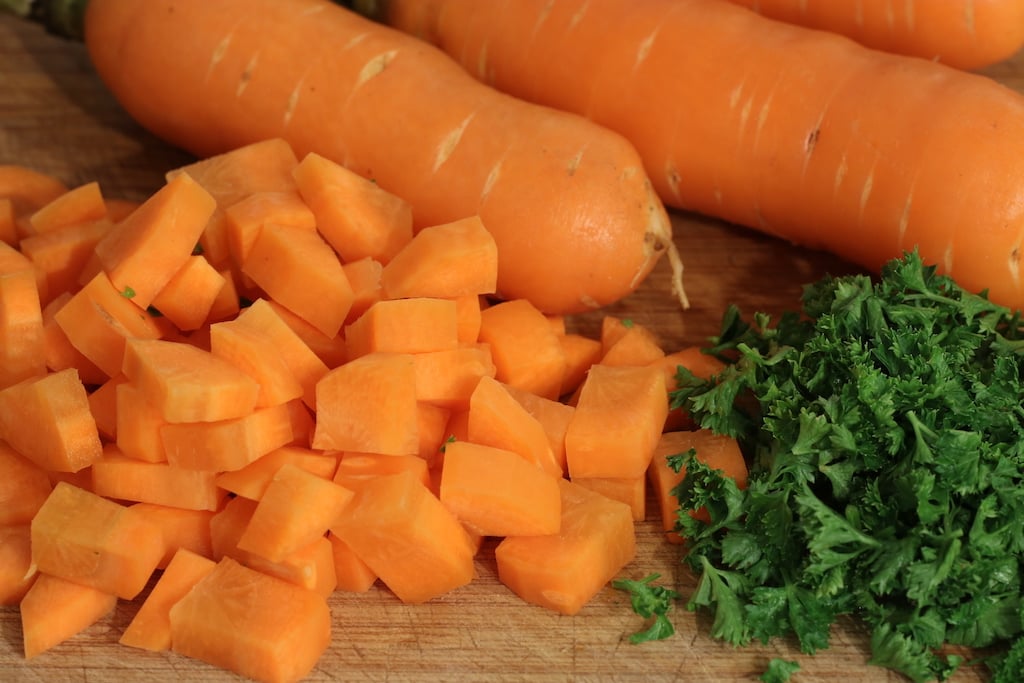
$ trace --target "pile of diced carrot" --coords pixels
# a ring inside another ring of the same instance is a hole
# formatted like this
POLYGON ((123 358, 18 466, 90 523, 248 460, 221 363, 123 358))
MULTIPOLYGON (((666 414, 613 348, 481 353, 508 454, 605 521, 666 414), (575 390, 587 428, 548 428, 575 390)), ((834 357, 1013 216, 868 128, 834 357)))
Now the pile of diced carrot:
POLYGON ((678 364, 706 377, 720 366, 695 348, 668 354, 648 328, 608 316, 597 339, 567 331, 566 319, 544 314, 526 300, 502 300, 495 290, 500 256, 486 228, 475 215, 444 225, 416 226, 408 203, 315 153, 299 160, 283 140, 269 140, 170 171, 163 187, 142 203, 106 198, 96 182, 69 189, 52 177, 15 165, 0 169, 0 604, 20 605, 26 658, 36 657, 105 616, 119 600, 138 602, 137 614, 119 638, 127 646, 181 653, 260 681, 295 681, 307 675, 330 642, 329 596, 335 591, 367 591, 378 581, 404 603, 422 603, 471 582, 482 539, 493 536, 499 581, 527 601, 572 616, 635 558, 634 521, 644 519, 648 485, 654 486, 668 540, 675 541, 673 487, 680 479, 662 456, 696 447, 699 456, 743 482, 745 466, 735 442, 693 428, 667 401, 678 364))

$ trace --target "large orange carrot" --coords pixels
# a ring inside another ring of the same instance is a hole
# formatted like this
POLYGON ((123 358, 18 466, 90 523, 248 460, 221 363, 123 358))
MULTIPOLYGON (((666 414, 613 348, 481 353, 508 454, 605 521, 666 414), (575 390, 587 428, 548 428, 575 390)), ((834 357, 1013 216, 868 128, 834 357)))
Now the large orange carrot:
POLYGON ((924 60, 868 49, 842 36, 771 20, 730 2, 718 0, 389 0, 388 22, 437 43, 485 82, 526 99, 580 113, 625 135, 637 146, 659 195, 669 205, 710 215, 830 253, 872 270, 917 245, 922 257, 973 291, 989 288, 991 299, 1016 308, 1024 306, 1024 275, 1021 271, 1024 212, 1020 199, 1024 168, 1024 97, 988 78, 924 60))
POLYGON ((528 298, 547 311, 580 311, 606 304, 634 291, 661 255, 672 249, 670 225, 632 146, 625 139, 577 116, 518 101, 476 82, 439 50, 370 21, 327 0, 263 1, 162 0, 140 3, 133 0, 90 0, 84 13, 84 38, 96 70, 127 111, 146 128, 172 143, 204 157, 265 138, 283 137, 291 143, 300 159, 313 151, 365 176, 412 204, 417 226, 440 224, 478 214, 498 242, 501 263, 498 287, 503 298, 528 298))
POLYGON ((990 65, 1008 58, 1024 46, 1024 4, 1016 0, 942 0, 938 2, 865 2, 861 0, 729 0, 754 10, 767 17, 795 24, 842 34, 872 48, 935 60, 961 69, 974 69, 990 65))

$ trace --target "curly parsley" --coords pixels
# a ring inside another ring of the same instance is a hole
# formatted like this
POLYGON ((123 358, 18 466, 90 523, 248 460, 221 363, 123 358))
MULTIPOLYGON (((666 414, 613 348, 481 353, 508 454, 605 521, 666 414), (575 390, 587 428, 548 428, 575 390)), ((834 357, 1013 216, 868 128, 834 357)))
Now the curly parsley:
POLYGON ((773 319, 758 313, 750 324, 731 308, 710 351, 730 361, 722 374, 704 382, 680 368, 673 404, 689 411, 703 427, 738 437, 751 463, 749 486, 742 491, 687 453, 677 526, 689 541, 684 561, 701 577, 687 607, 713 613, 712 635, 738 645, 794 634, 805 654, 828 648, 830 626, 844 613, 860 619, 871 631, 871 663, 898 671, 914 681, 945 680, 963 661, 942 651, 949 644, 997 651, 989 663, 998 678, 1022 662, 1022 562, 1024 558, 1024 328, 1018 314, 962 289, 911 253, 886 265, 877 283, 866 276, 827 277, 804 289, 803 310, 773 319), (687 514, 703 506, 711 513, 707 524, 687 514))

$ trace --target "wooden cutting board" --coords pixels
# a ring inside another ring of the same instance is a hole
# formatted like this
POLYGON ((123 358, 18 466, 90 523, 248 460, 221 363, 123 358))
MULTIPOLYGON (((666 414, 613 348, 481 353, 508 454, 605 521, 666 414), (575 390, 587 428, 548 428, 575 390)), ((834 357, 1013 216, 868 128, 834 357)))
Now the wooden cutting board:
MULTIPOLYGON (((830 648, 814 657, 802 655, 792 642, 784 641, 736 649, 710 639, 707 619, 678 608, 673 618, 679 633, 666 641, 634 646, 627 637, 641 626, 623 593, 606 588, 575 617, 560 616, 522 602, 497 582, 492 545, 486 545, 476 561, 478 579, 468 586, 421 606, 404 606, 382 587, 360 595, 335 594, 331 601, 335 634, 331 646, 309 678, 318 681, 617 681, 656 682, 755 681, 773 656, 797 660, 802 668, 793 681, 803 683, 843 680, 898 682, 903 678, 868 664, 867 635, 850 621, 837 625, 830 648)), ((0 164, 22 164, 58 176, 71 187, 97 179, 107 197, 142 198, 161 185, 164 171, 190 161, 191 157, 154 139, 126 117, 93 74, 82 46, 50 36, 37 27, 0 16, 0 164)), ((693 307, 683 312, 669 294, 667 267, 663 264, 634 295, 601 313, 573 320, 577 330, 595 335, 603 313, 626 317, 657 330, 668 349, 701 342, 717 331, 722 312, 731 301, 746 311, 779 312, 797 307, 802 285, 828 272, 836 274, 857 270, 841 261, 711 220, 675 212, 673 222, 686 267, 686 288, 693 307)), ((19 615, 15 607, 0 608, 0 680, 62 683, 101 681, 237 681, 235 676, 174 654, 153 654, 117 645, 117 640, 139 604, 122 602, 110 617, 28 664, 22 657, 19 615)), ((664 542, 654 508, 648 521, 638 524, 638 555, 623 573, 636 579, 658 571, 687 596, 696 582, 682 567, 677 548, 664 542)), ((1024 93, 1024 54, 991 69, 986 73, 1024 93)), ((985 680, 981 669, 964 669, 953 679, 959 683, 985 680)))

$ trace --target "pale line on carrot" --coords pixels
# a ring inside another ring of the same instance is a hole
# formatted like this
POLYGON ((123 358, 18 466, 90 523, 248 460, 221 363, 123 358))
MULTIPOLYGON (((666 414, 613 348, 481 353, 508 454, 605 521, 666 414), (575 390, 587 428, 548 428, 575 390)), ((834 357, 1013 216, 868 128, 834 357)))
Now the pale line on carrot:
POLYGON ((239 82, 235 92, 236 97, 241 97, 248 84, 251 80, 255 69, 258 63, 260 53, 258 51, 252 55, 239 78, 239 82))
POLYGON ((973 37, 976 31, 975 10, 975 5, 974 0, 967 0, 964 9, 965 14, 964 18, 965 24, 969 34, 973 37))
POLYGON ((440 168, 446 162, 457 147, 467 127, 475 115, 471 113, 454 129, 447 134, 438 147, 433 167, 431 172, 436 173, 440 168))
POLYGON ((360 72, 356 84, 356 88, 360 87, 368 81, 382 72, 394 58, 398 51, 393 49, 388 51, 378 54, 366 62, 360 72))
POLYGON ((569 30, 574 29, 581 21, 591 5, 591 0, 586 0, 576 11, 571 18, 568 27, 569 30))

